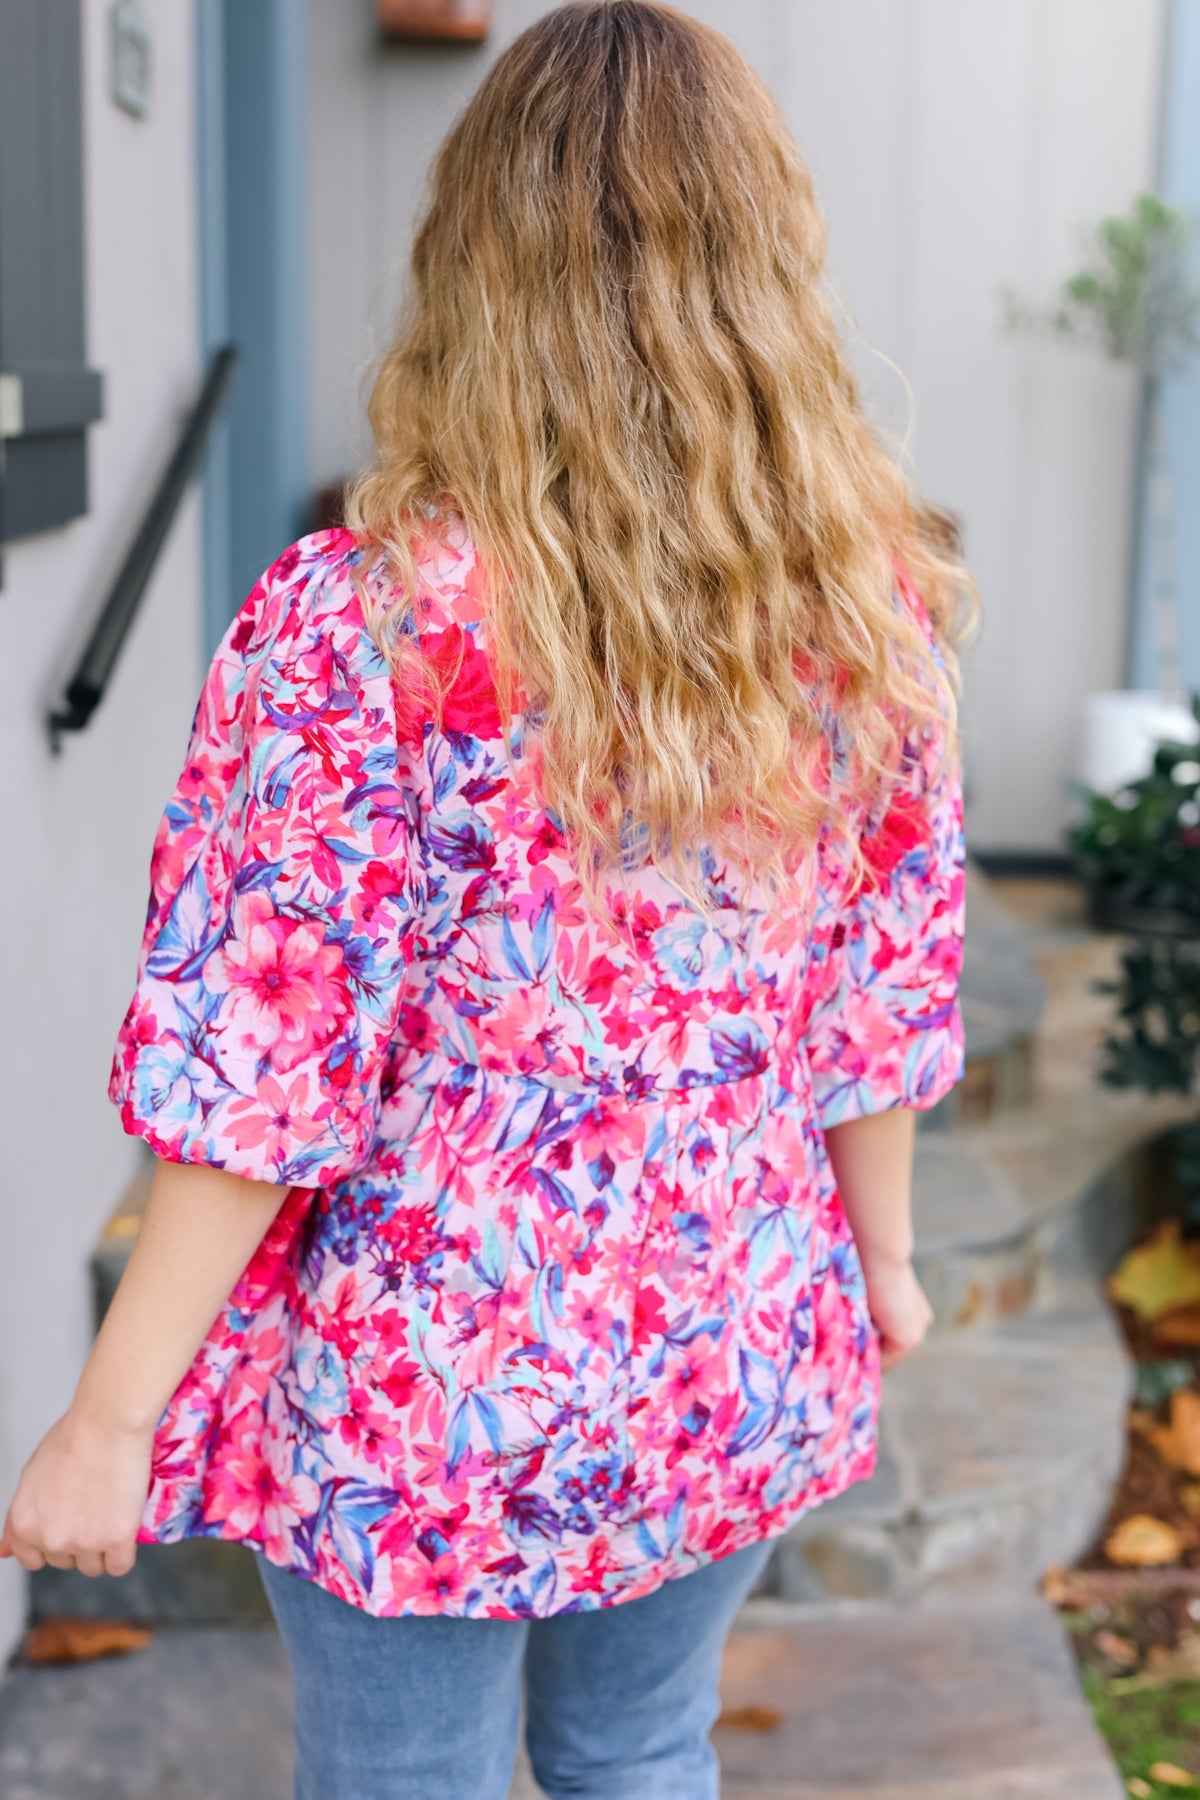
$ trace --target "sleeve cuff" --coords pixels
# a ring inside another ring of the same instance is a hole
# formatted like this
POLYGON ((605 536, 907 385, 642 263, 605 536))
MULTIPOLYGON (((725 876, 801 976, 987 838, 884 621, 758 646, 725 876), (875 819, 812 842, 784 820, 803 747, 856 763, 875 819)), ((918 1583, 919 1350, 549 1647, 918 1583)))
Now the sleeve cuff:
POLYGON ((187 1082, 186 1066, 175 1070, 174 1079, 163 1086, 163 1046, 148 1046, 131 1060, 114 1065, 107 1093, 118 1108, 125 1133, 143 1139, 159 1159, 176 1163, 206 1165, 256 1182, 312 1188, 324 1187, 355 1172, 369 1159, 376 1135, 373 1123, 338 1112, 340 1132, 301 1113, 291 1118, 287 1088, 279 1085, 277 1113, 263 1107, 261 1094, 253 1098, 233 1095, 200 1115, 189 1083, 182 1104, 176 1083, 187 1082))
POLYGON ((965 1062, 961 1017, 956 1006, 952 1019, 935 1032, 922 1033, 883 1067, 856 1070, 827 1067, 813 1074, 814 1101, 818 1122, 823 1129, 896 1108, 927 1112, 943 1100, 963 1077, 965 1062))

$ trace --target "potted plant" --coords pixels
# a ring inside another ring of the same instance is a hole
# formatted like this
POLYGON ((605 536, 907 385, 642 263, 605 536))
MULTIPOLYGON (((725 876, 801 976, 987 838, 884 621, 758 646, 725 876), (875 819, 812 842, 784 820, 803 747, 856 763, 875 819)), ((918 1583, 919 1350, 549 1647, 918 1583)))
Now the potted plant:
POLYGON ((1141 530, 1150 534, 1145 547, 1151 581, 1157 689, 1141 692, 1134 690, 1092 695, 1087 704, 1081 776, 1089 788, 1112 792, 1144 773, 1159 739, 1192 737, 1196 724, 1183 703, 1179 648, 1179 604, 1174 551, 1175 496, 1164 433, 1163 388, 1167 376, 1184 368, 1200 348, 1200 282, 1195 267, 1200 221, 1152 194, 1142 193, 1127 213, 1103 218, 1085 231, 1086 261, 1063 285, 1049 309, 1029 309, 1008 290, 1003 295, 1006 326, 1091 345, 1138 372, 1141 388, 1139 478, 1145 482, 1145 510, 1138 495, 1139 570, 1143 564, 1141 530))
MULTIPOLYGON (((1093 922, 1100 927, 1130 933, 1135 940, 1123 951, 1118 979, 1096 985, 1116 997, 1119 1025, 1106 1039, 1103 1079, 1114 1086, 1193 1094, 1200 1065, 1200 753, 1194 743, 1164 743, 1158 746, 1150 772, 1112 795, 1092 792, 1085 815, 1069 832, 1069 842, 1089 886, 1093 922)), ((1200 1122, 1197 1118, 1171 1133, 1172 1169, 1183 1195, 1184 1234, 1200 1238, 1200 1122)), ((1200 697, 1192 698, 1193 713, 1200 722, 1200 697)))
MULTIPOLYGON (((1123 952, 1119 979, 1098 986, 1117 997, 1120 1026, 1106 1039, 1103 1079, 1112 1086, 1141 1088, 1151 1093, 1194 1094, 1200 1067, 1200 936, 1141 939, 1123 952)), ((1200 1237, 1200 1118, 1176 1127, 1170 1135, 1172 1171, 1182 1193, 1182 1223, 1185 1236, 1200 1237)))
MULTIPOLYGON (((1126 932, 1145 939, 1200 940, 1200 752, 1194 742, 1165 742, 1157 746, 1150 772, 1110 794, 1094 790, 1087 795, 1084 816, 1068 830, 1068 842, 1088 887, 1092 921, 1098 928, 1126 932)), ((1200 695, 1192 702, 1194 718, 1200 723, 1200 695)))

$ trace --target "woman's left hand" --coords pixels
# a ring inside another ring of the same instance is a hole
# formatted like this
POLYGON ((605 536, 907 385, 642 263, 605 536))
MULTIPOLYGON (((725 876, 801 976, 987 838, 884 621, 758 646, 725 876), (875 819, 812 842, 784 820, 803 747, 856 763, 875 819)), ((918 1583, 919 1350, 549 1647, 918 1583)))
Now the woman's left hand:
POLYGON ((12 1556, 26 1569, 75 1567, 87 1575, 124 1575, 135 1565, 136 1539, 150 1484, 153 1431, 127 1430, 73 1407, 51 1426, 23 1470, 0 1537, 0 1557, 12 1556))
POLYGON ((146 1208, 126 1269, 104 1317, 68 1411, 50 1427, 23 1471, 0 1538, 0 1556, 12 1556, 27 1569, 77 1567, 88 1575, 128 1573, 135 1561, 137 1534, 149 1494, 155 1433, 165 1408, 220 1310, 292 1188, 256 1182, 201 1164, 159 1161, 146 1208))

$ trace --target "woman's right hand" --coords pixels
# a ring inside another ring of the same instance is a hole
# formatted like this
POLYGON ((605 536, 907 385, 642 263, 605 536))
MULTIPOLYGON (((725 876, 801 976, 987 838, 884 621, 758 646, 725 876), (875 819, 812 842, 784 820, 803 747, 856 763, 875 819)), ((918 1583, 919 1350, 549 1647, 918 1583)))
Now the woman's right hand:
POLYGON ((88 1576, 127 1573, 135 1562, 137 1534, 150 1483, 153 1432, 122 1429, 73 1407, 50 1427, 23 1470, 0 1537, 0 1557, 12 1556, 26 1569, 75 1567, 88 1576))
POLYGON ((900 1361, 918 1347, 924 1338, 934 1317, 933 1309, 920 1284, 911 1261, 863 1260, 869 1311, 880 1337, 881 1367, 886 1370, 900 1361))

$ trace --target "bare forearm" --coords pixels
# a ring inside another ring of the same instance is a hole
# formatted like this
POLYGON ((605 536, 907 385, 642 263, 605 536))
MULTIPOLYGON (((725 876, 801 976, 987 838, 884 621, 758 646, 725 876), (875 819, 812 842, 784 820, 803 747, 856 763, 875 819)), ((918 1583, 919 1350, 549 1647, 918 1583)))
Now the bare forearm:
POLYGON ((157 1168, 140 1235, 79 1382, 72 1407, 50 1427, 26 1465, 0 1531, 0 1558, 14 1557, 27 1569, 76 1567, 89 1575, 126 1573, 135 1563, 138 1528, 150 1483, 154 1426, 290 1189, 253 1182, 206 1167, 160 1163, 157 1168))
POLYGON ((254 1182, 205 1166, 159 1162, 139 1236, 78 1385, 74 1406, 119 1430, 144 1431, 153 1427, 286 1197, 288 1187, 254 1182))
POLYGON ((824 1136, 839 1192, 862 1262, 880 1268, 906 1264, 912 1255, 913 1244, 911 1198, 915 1116, 909 1109, 894 1108, 828 1128, 824 1136))

